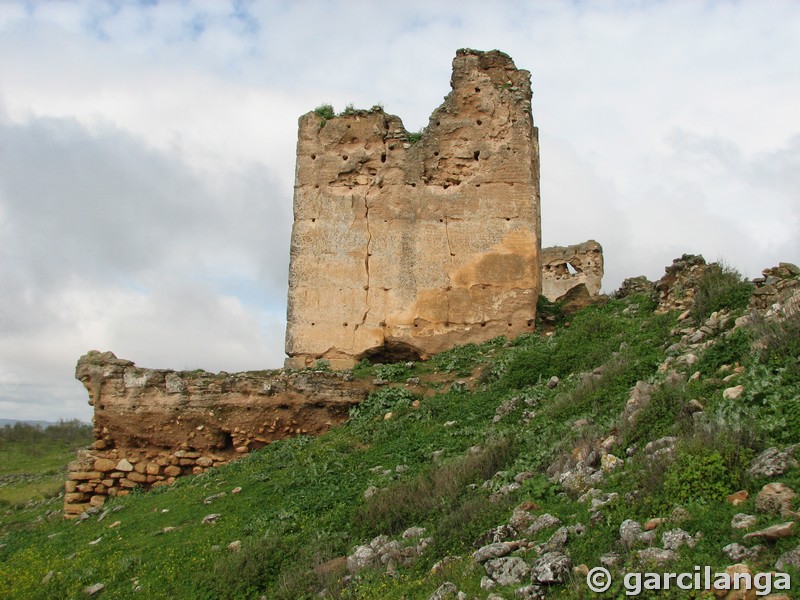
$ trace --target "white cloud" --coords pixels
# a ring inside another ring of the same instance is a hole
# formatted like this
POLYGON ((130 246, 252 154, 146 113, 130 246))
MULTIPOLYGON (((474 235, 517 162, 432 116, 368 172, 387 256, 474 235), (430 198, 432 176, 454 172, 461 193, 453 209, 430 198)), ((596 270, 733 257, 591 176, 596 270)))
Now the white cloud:
POLYGON ((195 170, 174 154, 156 150, 121 130, 102 126, 92 133, 73 119, 41 118, 18 124, 0 118, 0 227, 5 243, 0 250, 0 277, 5 284, 0 303, 3 327, 0 342, 0 370, 20 383, 13 388, 0 386, 0 399, 10 414, 37 414, 46 418, 88 416, 83 390, 72 381, 75 359, 89 349, 111 350, 147 366, 236 370, 281 366, 291 204, 290 192, 262 165, 250 163, 213 171, 195 170))
POLYGON ((145 366, 234 370, 278 364, 281 354, 297 117, 322 102, 368 106, 381 102, 413 129, 421 128, 449 89, 450 62, 457 47, 501 48, 532 73, 534 118, 541 130, 544 243, 567 244, 595 238, 606 247, 606 291, 633 274, 657 278, 671 259, 684 252, 702 252, 710 259, 723 257, 752 277, 780 260, 799 261, 800 114, 795 107, 800 81, 794 57, 800 54, 800 6, 792 0, 633 3, 573 2, 354 2, 300 1, 120 3, 100 0, 68 2, 7 2, 0 4, 0 252, 0 371, 17 383, 0 388, 0 416, 51 417, 88 414, 81 385, 71 380, 75 359, 89 348, 110 349, 145 366))

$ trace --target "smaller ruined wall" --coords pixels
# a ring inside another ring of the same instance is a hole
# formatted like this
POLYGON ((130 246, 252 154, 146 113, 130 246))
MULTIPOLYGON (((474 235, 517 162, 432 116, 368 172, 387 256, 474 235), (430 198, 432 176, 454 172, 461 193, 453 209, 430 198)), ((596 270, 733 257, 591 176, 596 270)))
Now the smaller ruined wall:
POLYGON ((674 310, 684 311, 691 308, 698 283, 709 266, 702 255, 683 254, 680 258, 674 259, 671 265, 665 268, 665 274, 655 285, 655 298, 658 303, 657 312, 666 312, 674 310))
POLYGON ((603 247, 593 239, 579 244, 563 247, 559 246, 543 248, 541 253, 542 271, 542 295, 552 302, 562 301, 582 297, 588 298, 600 295, 604 272, 603 247))
MULTIPOLYGON (((692 307, 696 287, 709 267, 720 265, 716 263, 707 263, 701 255, 685 254, 673 260, 672 264, 665 268, 665 274, 658 282, 651 282, 644 276, 626 279, 614 296, 620 298, 636 294, 650 295, 658 304, 657 312, 686 311, 692 307)), ((749 304, 749 309, 757 311, 777 312, 790 316, 800 313, 800 267, 789 262, 781 262, 778 266, 764 269, 761 277, 751 280, 754 287, 749 304)))
POLYGON ((674 259, 671 265, 665 268, 665 275, 655 283, 643 276, 639 276, 625 279, 620 288, 613 295, 617 298, 622 298, 634 295, 649 295, 658 305, 655 312, 663 313, 671 311, 688 311, 692 305, 696 287, 709 266, 702 255, 683 254, 681 257, 674 259))
POLYGON ((78 515, 93 506, 101 506, 109 496, 125 495, 132 489, 169 485, 182 475, 197 474, 277 440, 301 434, 318 435, 346 419, 351 407, 366 398, 368 384, 353 380, 350 374, 312 371, 265 371, 211 374, 204 371, 175 371, 138 368, 133 362, 117 358, 113 353, 92 351, 79 359, 75 375, 86 387, 94 412, 94 441, 91 450, 82 451, 70 465, 65 497, 65 515, 78 515))

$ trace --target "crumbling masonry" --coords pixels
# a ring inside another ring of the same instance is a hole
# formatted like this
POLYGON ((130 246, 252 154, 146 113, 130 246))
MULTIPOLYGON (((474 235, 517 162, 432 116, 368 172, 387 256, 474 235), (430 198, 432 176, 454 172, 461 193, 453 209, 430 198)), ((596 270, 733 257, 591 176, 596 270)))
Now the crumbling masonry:
POLYGON ((92 351, 79 359, 75 376, 84 384, 94 411, 94 442, 91 449, 80 451, 75 461, 70 463, 65 498, 64 515, 73 516, 103 505, 107 497, 127 494, 132 489, 169 485, 182 475, 201 473, 274 441, 301 434, 318 435, 347 418, 350 409, 367 397, 368 383, 353 379, 349 373, 302 371, 262 371, 214 374, 203 371, 176 371, 139 368, 131 361, 117 358, 113 353, 92 351))
POLYGON ((286 343, 287 367, 306 367, 324 358, 335 368, 348 368, 363 358, 386 360, 423 358, 457 344, 481 342, 500 335, 511 337, 533 330, 537 298, 541 289, 538 133, 532 121, 530 74, 516 68, 510 57, 498 51, 459 50, 453 62, 452 89, 416 142, 399 119, 378 108, 328 118, 312 112, 300 117, 290 265, 286 343))
POLYGON ((565 247, 557 246, 542 249, 542 295, 552 302, 564 302, 570 304, 579 304, 595 298, 600 294, 604 272, 604 262, 601 244, 593 240, 565 247))

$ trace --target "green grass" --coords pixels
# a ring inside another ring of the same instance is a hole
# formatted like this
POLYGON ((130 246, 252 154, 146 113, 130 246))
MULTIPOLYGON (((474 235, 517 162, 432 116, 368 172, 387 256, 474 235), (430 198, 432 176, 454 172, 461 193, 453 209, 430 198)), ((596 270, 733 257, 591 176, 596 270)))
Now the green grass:
MULTIPOLYGON (((0 445, 0 476, 31 473, 38 473, 56 470, 63 470, 68 462, 73 460, 75 447, 57 444, 51 445, 39 445, 31 446, 17 443, 0 445)), ((91 437, 87 437, 84 445, 88 445, 91 441, 91 437)))
MULTIPOLYGON (((729 525, 734 512, 754 512, 753 498, 765 481, 751 481, 745 471, 754 452, 786 438, 796 390, 784 374, 798 357, 791 335, 774 334, 773 351, 750 349, 750 335, 722 336, 700 359, 707 367, 699 380, 665 385, 665 374, 658 370, 675 338, 676 314, 656 315, 648 298, 630 298, 592 307, 565 319, 550 337, 532 333, 509 342, 503 338, 459 347, 412 366, 358 364, 354 376, 388 381, 352 412, 349 422, 317 438, 301 437, 272 444, 231 465, 179 480, 175 486, 109 501, 105 518, 66 522, 52 518, 0 531, 0 598, 75 598, 85 586, 102 581, 110 598, 313 598, 323 588, 336 598, 427 598, 442 582, 450 580, 470 596, 486 597, 479 585, 484 570, 469 558, 478 539, 490 529, 506 522, 517 504, 531 500, 569 525, 584 524, 587 532, 568 541, 572 561, 596 567, 601 553, 619 551, 628 569, 636 565, 619 543, 619 527, 624 519, 666 516, 680 503, 692 514, 684 529, 704 534, 695 550, 683 549, 673 570, 692 570, 694 564, 727 565, 721 546, 742 539, 729 525), (606 477, 600 491, 619 493, 618 500, 604 507, 600 518, 550 480, 548 470, 584 444, 594 445, 614 434, 623 440, 610 450, 627 461, 624 467, 606 477), (341 569, 323 569, 381 533, 395 537, 409 526, 423 526, 434 543, 409 567, 402 567, 395 578, 368 570, 344 588, 341 569), (619 420, 633 384, 646 379, 658 388, 635 430, 624 430, 619 420), (666 433, 680 436, 676 458, 648 464, 641 452, 628 459, 624 450, 629 442, 640 446, 666 433), (721 396, 726 384, 715 374, 719 363, 735 359, 747 369, 744 398, 732 404, 721 396), (706 406, 707 420, 698 428, 681 411, 688 399, 698 399, 706 406), (739 488, 749 489, 752 499, 736 509, 719 498, 739 488), (514 491, 502 493, 523 470, 533 474, 514 491), (456 559, 434 575, 431 567, 446 555, 456 559), (201 524, 204 515, 220 513, 217 523, 201 524), (557 388, 545 386, 552 374, 562 378, 557 388), (407 377, 420 378, 420 388, 407 388, 407 377), (206 506, 204 499, 221 491, 227 494, 206 506), (241 552, 228 551, 229 543, 241 540, 241 552), (493 418, 501 405, 510 407, 499 420, 493 418), (469 389, 451 385, 468 377, 469 389), (46 586, 41 580, 51 569, 55 574, 46 586), (373 485, 378 492, 366 499, 364 492, 373 485), (625 496, 637 488, 644 491, 637 497, 625 496)), ((552 589, 548 598, 587 598, 587 588, 579 581, 552 589)), ((798 545, 795 538, 767 548, 756 568, 769 568, 779 554, 798 545)), ((800 489, 800 469, 778 478, 800 489)), ((530 541, 545 542, 554 531, 546 530, 530 541)), ((505 597, 514 597, 514 587, 494 590, 505 597)), ((761 515, 760 527, 778 519, 761 515)))
POLYGON ((87 445, 92 441, 91 426, 73 421, 61 423, 42 429, 21 423, 0 428, 0 531, 14 527, 18 527, 44 517, 48 512, 60 509, 60 501, 57 497, 63 490, 67 464, 74 459, 76 448, 87 445))
POLYGON ((32 500, 38 500, 53 497, 62 491, 66 474, 66 469, 60 468, 33 475, 26 474, 21 477, 0 476, 0 507, 11 507, 20 505, 32 500))

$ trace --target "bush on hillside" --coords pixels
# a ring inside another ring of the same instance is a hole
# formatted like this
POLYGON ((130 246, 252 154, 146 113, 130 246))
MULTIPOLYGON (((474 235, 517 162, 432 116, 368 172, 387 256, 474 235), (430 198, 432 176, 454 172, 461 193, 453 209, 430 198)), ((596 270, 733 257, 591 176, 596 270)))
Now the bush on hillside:
POLYGON ((371 439, 375 435, 377 422, 381 421, 387 413, 392 412, 396 416, 404 414, 410 409, 412 403, 417 397, 409 390, 402 387, 382 387, 370 393, 366 400, 350 409, 348 424, 352 431, 359 434, 366 440, 371 439))
POLYGON ((375 365, 373 369, 375 376, 379 379, 392 382, 403 382, 411 376, 411 369, 403 362, 399 362, 389 364, 375 365))
POLYGON ((731 475, 721 455, 717 450, 713 450, 699 446, 686 446, 680 449, 675 461, 667 470, 664 481, 664 496, 672 501, 675 506, 685 506, 692 503, 707 503, 724 501, 725 497, 732 492, 731 485, 731 475))
POLYGON ((753 326, 757 340, 761 359, 766 363, 778 368, 784 368, 783 379, 785 383, 800 384, 800 313, 796 313, 783 319, 773 319, 769 320, 757 318, 753 326))
POLYGON ((744 363, 750 354, 752 339, 750 331, 745 328, 738 328, 726 336, 719 337, 714 344, 704 351, 697 365, 697 370, 710 375, 714 373, 723 365, 731 365, 737 363, 744 363))
POLYGON ((723 263, 715 263, 708 266, 695 287, 695 293, 691 308, 691 314, 695 321, 699 323, 708 318, 712 313, 724 309, 732 311, 747 308, 753 288, 752 284, 744 280, 737 270, 723 263))
POLYGON ((643 407, 639 413, 634 427, 628 432, 625 442, 625 447, 638 443, 645 443, 669 435, 675 434, 687 429, 692 425, 685 419, 684 408, 686 404, 686 390, 684 385, 672 385, 664 384, 656 389, 652 394, 649 404, 643 407))

